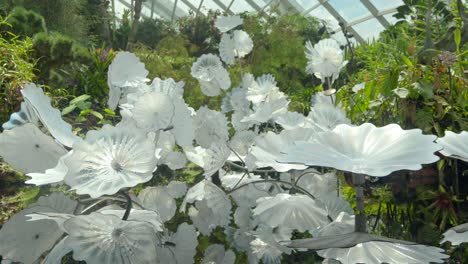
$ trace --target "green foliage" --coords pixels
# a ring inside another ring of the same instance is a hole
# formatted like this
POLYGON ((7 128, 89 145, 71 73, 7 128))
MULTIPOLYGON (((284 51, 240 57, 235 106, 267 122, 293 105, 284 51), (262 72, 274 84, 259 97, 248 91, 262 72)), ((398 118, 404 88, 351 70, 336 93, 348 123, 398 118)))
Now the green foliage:
POLYGON ((50 0, 46 1, 28 0, 22 0, 21 3, 17 3, 17 5, 22 5, 23 7, 37 12, 43 16, 47 26, 48 30, 62 33, 76 40, 85 42, 87 39, 87 22, 81 11, 85 5, 85 0, 50 0))
POLYGON ((35 76, 34 72, 35 68, 35 60, 31 57, 33 44, 31 39, 27 37, 23 39, 8 31, 2 30, 9 28, 10 25, 4 21, 2 17, 0 17, 0 96, 1 100, 0 107, 0 122, 2 123, 8 120, 11 113, 18 110, 22 100, 19 90, 22 85, 33 80, 35 76))
POLYGON ((38 68, 42 70, 38 75, 39 79, 52 85, 57 82, 61 81, 62 77, 59 72, 60 69, 66 65, 73 63, 87 63, 91 62, 91 55, 87 49, 69 37, 56 32, 52 32, 48 33, 39 33, 34 36, 33 41, 33 50, 34 48, 33 56, 38 59, 38 68))
POLYGON ((214 22, 216 17, 220 15, 220 11, 214 11, 210 10, 206 16, 195 16, 194 14, 178 19, 178 26, 179 32, 187 37, 191 46, 189 50, 193 56, 197 57, 203 54, 210 53, 217 53, 217 46, 220 40, 221 35, 218 30, 214 26, 214 22))
POLYGON ((11 26, 11 31, 17 35, 24 37, 33 37, 36 33, 43 32, 47 32, 45 22, 43 17, 37 13, 33 11, 27 10, 22 7, 16 7, 8 16, 6 20, 11 26))
POLYGON ((305 73, 306 63, 306 58, 304 54, 306 40, 310 40, 314 43, 318 42, 319 38, 318 32, 320 24, 316 19, 295 14, 287 14, 279 16, 270 16, 263 22, 260 14, 245 18, 244 28, 252 37, 254 43, 254 48, 250 56, 246 59, 246 63, 245 67, 249 67, 254 76, 270 73, 274 76, 281 90, 289 95, 292 101, 290 108, 291 110, 305 113, 309 111, 310 99, 314 87, 320 84, 319 80, 305 73), (287 35, 287 41, 284 40, 287 35))
POLYGON ((164 39, 168 36, 175 35, 175 31, 170 22, 162 19, 157 18, 153 19, 149 18, 143 18, 143 20, 139 23, 138 30, 136 35, 136 39, 143 44, 149 47, 154 48, 157 46, 160 40, 164 39))

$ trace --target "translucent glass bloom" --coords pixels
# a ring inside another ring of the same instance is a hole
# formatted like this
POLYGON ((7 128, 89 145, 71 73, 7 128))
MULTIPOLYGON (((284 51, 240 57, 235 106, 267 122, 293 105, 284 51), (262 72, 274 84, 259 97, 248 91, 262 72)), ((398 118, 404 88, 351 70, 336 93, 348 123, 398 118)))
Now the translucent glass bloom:
POLYGON ((231 33, 226 33, 222 35, 221 40, 219 46, 219 50, 221 59, 226 63, 231 65, 235 63, 235 58, 242 58, 252 51, 253 46, 253 42, 249 35, 245 31, 241 30, 235 30, 231 33))
POLYGON ((342 124, 351 124, 351 122, 346 116, 346 112, 342 109, 328 103, 320 103, 314 105, 309 114, 308 117, 312 122, 312 126, 316 129, 317 132, 334 129, 337 125, 342 124))
POLYGON ((250 152, 255 159, 255 163, 259 168, 266 167, 273 167, 276 171, 285 172, 292 169, 299 170, 304 170, 306 166, 299 164, 289 164, 276 162, 282 156, 281 153, 285 147, 291 145, 295 141, 309 141, 315 134, 315 132, 309 129, 302 129, 300 128, 295 130, 283 130, 279 135, 272 132, 268 132, 256 138, 250 152))
POLYGON ((72 133, 72 126, 64 121, 59 110, 52 107, 51 104, 51 99, 45 95, 42 89, 38 87, 33 83, 30 83, 25 85, 21 91, 25 101, 33 108, 36 115, 43 125, 57 141, 64 145, 68 147, 72 147, 75 142, 81 141, 82 139, 72 133))
POLYGON ((264 197, 257 200, 257 205, 253 212, 254 220, 258 223, 263 223, 272 228, 281 227, 291 229, 296 229, 302 232, 315 229, 321 226, 328 224, 327 215, 325 211, 317 205, 317 202, 308 196, 299 194, 293 195, 281 193, 273 197, 264 197))
POLYGON ((150 140, 145 133, 137 129, 130 127, 113 127, 106 124, 101 130, 88 132, 85 141, 75 144, 72 155, 64 160, 69 170, 64 180, 64 182, 76 190, 77 194, 88 194, 94 198, 107 194, 114 194, 124 187, 132 187, 140 183, 146 182, 152 178, 152 174, 156 167, 157 161, 155 155, 155 143, 150 140))
POLYGON ((403 130, 398 124, 391 124, 384 127, 376 127, 372 124, 366 123, 355 128, 348 125, 339 125, 333 130, 320 133, 310 142, 296 141, 294 145, 284 150, 284 156, 279 158, 280 162, 296 163, 312 166, 321 166, 332 167, 340 170, 373 176, 385 176, 394 171, 406 169, 409 170, 417 170, 421 168, 421 164, 433 163, 439 159, 434 153, 442 148, 434 142, 436 137, 432 135, 423 135, 421 129, 403 130))
POLYGON ((10 130, 6 130, 0 134, 0 156, 14 168, 24 173, 37 172, 43 172, 47 169, 52 168, 57 164, 59 159, 68 152, 51 137, 44 134, 41 130, 31 123, 29 123, 22 126, 17 126, 10 130))
POLYGON ((147 79, 148 72, 145 68, 145 66, 138 58, 135 54, 128 52, 119 52, 115 57, 109 67, 108 72, 108 78, 109 94, 108 105, 111 110, 114 110, 117 106, 121 98, 123 91, 125 88, 138 86, 140 83, 144 83, 147 79))
POLYGON ((144 189, 139 193, 138 197, 142 204, 146 209, 151 210, 157 212, 160 216, 163 223, 171 219, 175 214, 177 208, 175 200, 166 190, 165 188, 158 186, 153 187, 148 187, 144 189))
POLYGON ((443 243, 448 241, 453 245, 461 245, 459 244, 468 242, 468 223, 467 223, 451 228, 443 233, 444 239, 440 242, 443 243))
POLYGON ((114 215, 108 215, 94 212, 89 215, 82 215, 69 219, 64 223, 64 227, 68 234, 68 236, 65 242, 73 251, 73 258, 76 260, 82 260, 91 263, 115 264, 122 263, 155 263, 157 259, 155 248, 158 242, 156 233, 151 225, 145 222, 129 221, 124 221, 114 215))
POLYGON ((323 39, 313 46, 308 40, 306 43, 306 49, 305 53, 308 60, 306 71, 310 74, 314 74, 318 78, 325 82, 325 78, 331 78, 332 82, 337 79, 341 69, 347 64, 347 61, 344 61, 344 56, 342 51, 339 45, 336 40, 332 39, 323 39))
POLYGON ((149 129, 153 131, 162 129, 166 129, 171 124, 173 119, 175 115, 175 108, 170 97, 168 95, 158 92, 150 92, 143 95, 139 97, 131 111, 133 115, 133 119, 136 121, 138 128, 149 129))
POLYGON ((372 241, 368 242, 362 243, 350 248, 334 248, 317 251, 319 255, 325 258, 335 259, 344 264, 364 263, 371 264, 390 263, 388 264, 411 263, 420 264, 439 263, 443 263, 448 256, 442 253, 444 249, 422 245, 409 245, 376 241, 372 241))
POLYGON ((226 116, 219 112, 214 110, 209 109, 206 107, 201 107, 197 111, 196 115, 193 119, 193 123, 195 135, 195 139, 198 144, 204 148, 210 148, 213 142, 224 143, 228 141, 229 135, 226 116))
POLYGON ((221 90, 227 90, 231 85, 231 81, 228 73, 222 64, 218 56, 211 54, 205 54, 200 57, 197 60, 192 66, 191 71, 191 75, 195 78, 199 80, 201 87, 203 93, 208 96, 215 96, 219 95, 221 90))
POLYGON ((64 232, 60 229, 54 221, 45 220, 29 221, 28 215, 41 212, 52 213, 72 213, 75 208, 76 203, 62 193, 53 193, 52 195, 40 197, 37 202, 13 216, 4 224, 0 230, 0 254, 5 259, 9 259, 26 263, 34 263, 42 254, 51 249, 64 232))
POLYGON ((444 156, 459 159, 468 162, 468 131, 462 131, 461 133, 457 134, 453 132, 449 131, 445 131, 445 136, 436 140, 439 145, 443 146, 443 149, 440 151, 444 156))
POLYGON ((31 123, 34 125, 38 126, 39 120, 31 105, 27 102, 22 102, 21 105, 20 111, 11 114, 10 117, 9 121, 4 123, 2 126, 4 130, 7 130, 15 128, 14 127, 23 125, 27 123, 31 123))
POLYGON ((220 32, 224 33, 242 24, 243 23, 243 19, 238 15, 234 15, 236 16, 219 16, 215 21, 215 27, 217 27, 220 31, 220 32))
POLYGON ((236 257, 236 256, 232 250, 225 250, 224 245, 218 244, 211 244, 205 251, 203 259, 201 263, 206 264, 218 263, 229 264, 234 264, 236 257))

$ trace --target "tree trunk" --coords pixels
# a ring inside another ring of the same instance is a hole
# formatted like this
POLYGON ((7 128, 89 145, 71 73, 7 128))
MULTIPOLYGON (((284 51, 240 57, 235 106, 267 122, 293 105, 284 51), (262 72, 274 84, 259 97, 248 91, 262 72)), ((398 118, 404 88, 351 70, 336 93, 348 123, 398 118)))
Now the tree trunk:
POLYGON ((129 50, 131 47, 132 43, 136 42, 135 41, 136 34, 138 29, 138 26, 142 8, 142 4, 143 0, 135 0, 134 3, 134 15, 132 24, 132 28, 130 32, 128 37, 128 41, 126 46, 126 50, 129 50))
POLYGON ((109 15, 107 11, 109 5, 109 1, 105 0, 101 2, 99 6, 99 13, 101 16, 103 20, 102 21, 102 26, 101 33, 106 42, 106 47, 112 47, 112 35, 110 30, 109 15))

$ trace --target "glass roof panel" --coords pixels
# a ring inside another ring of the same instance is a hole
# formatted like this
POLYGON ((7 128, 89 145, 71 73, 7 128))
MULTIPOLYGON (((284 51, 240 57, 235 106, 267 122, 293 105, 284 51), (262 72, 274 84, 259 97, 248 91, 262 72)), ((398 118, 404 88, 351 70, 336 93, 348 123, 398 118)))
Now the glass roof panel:
POLYGON ((313 16, 324 21, 327 25, 329 27, 332 29, 340 28, 339 27, 338 22, 323 6, 319 6, 319 7, 313 10, 309 13, 308 12, 307 16, 313 16))
MULTIPOLYGON (((216 3, 212 0, 204 0, 202 4, 202 8, 201 9, 204 14, 207 14, 208 10, 219 10, 223 11, 221 7, 216 3)), ((220 2, 224 4, 227 6, 224 2, 226 2, 226 0, 220 2)))
MULTIPOLYGON (((181 1, 179 0, 177 4, 177 7, 184 11, 186 14, 190 14, 189 13, 192 9, 192 8, 188 6, 183 2, 185 1, 181 1)), ((196 10, 193 11, 196 12, 196 10)))
POLYGON ((399 6, 404 4, 402 0, 370 0, 371 3, 375 6, 377 10, 382 11, 389 8, 395 8, 399 6))
POLYGON ((318 1, 316 0, 296 0, 293 2, 292 0, 291 3, 295 6, 296 6, 294 2, 295 2, 302 8, 298 10, 301 12, 307 10, 317 5, 318 3, 318 1))
POLYGON ((329 0, 328 2, 343 18, 348 23, 352 21, 371 14, 369 10, 359 1, 353 1, 353 4, 348 4, 344 3, 347 1, 339 0, 329 0))
POLYGON ((237 14, 237 13, 241 13, 246 11, 250 12, 255 11, 253 7, 246 2, 248 1, 241 0, 238 0, 234 1, 230 8, 231 11, 237 14))
POLYGON ((379 35, 379 33, 385 29, 384 27, 377 19, 373 18, 374 19, 371 19, 353 26, 353 28, 364 40, 368 41, 372 41, 373 39, 377 39, 379 35))

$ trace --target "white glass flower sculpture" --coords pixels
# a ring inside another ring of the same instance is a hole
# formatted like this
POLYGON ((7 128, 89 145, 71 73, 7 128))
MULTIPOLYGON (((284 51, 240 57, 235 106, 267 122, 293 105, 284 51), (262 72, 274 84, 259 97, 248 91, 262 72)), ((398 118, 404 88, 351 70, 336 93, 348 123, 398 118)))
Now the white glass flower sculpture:
POLYGON ((195 207, 190 207, 188 214, 191 218, 194 224, 202 234, 209 235, 216 226, 226 226, 229 224, 231 217, 230 215, 232 206, 230 201, 226 194, 218 187, 208 180, 203 180, 189 189, 180 207, 180 211, 186 211, 186 203, 195 203, 195 207))
MULTIPOLYGON (((184 91, 184 87, 185 83, 182 81, 177 82, 173 79, 171 78, 166 79, 154 78, 149 88, 151 90, 146 92, 151 92, 149 91, 159 92, 167 95, 173 98, 178 98, 182 99, 184 91)), ((141 87, 146 87, 144 86, 138 86, 141 87)))
POLYGON ((388 263, 392 264, 405 263, 423 264, 428 263, 443 263, 448 256, 442 253, 444 249, 421 245, 411 245, 392 243, 377 241, 371 241, 369 242, 361 243, 351 248, 337 248, 321 250, 317 252, 321 257, 338 260, 344 264, 364 263, 373 264, 388 263))
POLYGON ((39 120, 31 105, 27 102, 22 102, 21 104, 20 111, 14 113, 10 115, 10 117, 9 121, 4 123, 1 127, 5 130, 13 129, 14 127, 23 125, 27 123, 31 123, 36 126, 38 126, 39 120))
POLYGON ((443 233, 444 239, 440 242, 443 243, 449 241, 453 245, 461 245, 459 244, 464 243, 468 242, 468 223, 467 223, 451 228, 443 233))
POLYGON ((55 167, 48 169, 43 173, 27 173, 26 175, 30 177, 32 178, 24 183, 30 184, 41 185, 60 183, 63 182, 64 179, 68 171, 68 167, 65 164, 64 160, 70 156, 72 154, 73 150, 71 150, 66 154, 61 157, 58 161, 58 163, 55 167))
POLYGON ((166 191, 174 198, 180 198, 184 196, 186 194, 187 190, 187 184, 184 182, 176 181, 172 181, 166 186, 165 187, 166 191))
POLYGON ((231 151, 225 143, 214 142, 209 149, 205 149, 199 146, 194 148, 189 147, 184 149, 186 155, 188 159, 197 165, 204 169, 204 175, 207 180, 220 169, 224 166, 225 163, 228 159, 231 153, 231 151))
POLYGON ((306 117, 303 115, 299 113, 295 112, 288 112, 290 111, 282 113, 275 118, 275 122, 280 125, 281 125, 282 128, 286 130, 290 130, 302 127, 306 127, 308 122, 306 121, 306 117))
POLYGON ((332 222, 316 230, 312 231, 312 235, 315 237, 331 236, 341 234, 345 234, 350 233, 354 231, 354 227, 355 219, 354 215, 351 215, 345 212, 341 212, 332 222))
MULTIPOLYGON (((249 130, 245 130, 243 131, 239 131, 233 136, 228 144, 231 149, 236 152, 236 154, 242 157, 245 157, 248 153, 251 146, 254 142, 257 135, 258 134, 253 131, 249 130)), ((235 155, 235 160, 238 160, 238 158, 235 154, 231 154, 231 157, 235 155)))
POLYGON ((254 221, 257 223, 263 223, 272 228, 279 227, 290 229, 296 229, 303 232, 316 229, 329 223, 326 212, 321 208, 317 204, 313 199, 306 195, 299 194, 293 195, 284 193, 280 193, 273 197, 264 197, 257 200, 257 205, 253 212, 254 221))
POLYGON ((267 101, 256 106, 253 113, 246 117, 242 118, 241 122, 245 122, 266 123, 272 121, 274 122, 277 116, 287 112, 290 101, 285 97, 280 97, 271 101, 267 101))
POLYGON ((280 172, 285 172, 292 169, 299 170, 305 170, 307 167, 301 164, 290 164, 277 162, 282 156, 281 152, 285 150, 285 146, 289 146, 296 141, 310 141, 315 135, 313 130, 300 128, 295 130, 283 130, 279 135, 272 132, 268 132, 256 138, 256 139, 251 149, 250 153, 255 159, 256 166, 260 168, 265 167, 271 167, 280 172))
MULTIPOLYGON (((156 233, 163 231, 163 222, 160 217, 159 213, 155 212, 155 211, 135 209, 131 209, 127 220, 130 221, 146 222, 146 223, 150 224, 156 233)), ((112 215, 116 216, 121 219, 125 216, 126 210, 118 208, 119 209, 113 209, 105 207, 97 211, 100 213, 108 215, 112 215)), ((108 207, 114 207, 113 205, 108 207)))
POLYGON ((224 188, 228 190, 232 190, 237 187, 248 184, 248 185, 234 191, 229 194, 234 200, 238 206, 247 208, 254 207, 258 198, 269 196, 276 194, 274 191, 270 192, 270 188, 274 183, 261 182, 262 178, 258 175, 253 174, 247 175, 243 173, 230 173, 219 176, 224 188))
POLYGON ((117 106, 121 98, 124 89, 130 87, 135 87, 147 81, 148 72, 145 68, 145 66, 138 58, 135 54, 128 52, 119 52, 115 57, 109 67, 108 74, 109 97, 108 101, 108 105, 111 110, 114 110, 117 106))
POLYGON ((292 249, 278 243, 272 234, 268 232, 259 232, 255 234, 256 238, 250 242, 252 252, 260 261, 260 259, 266 264, 277 264, 281 263, 281 257, 283 253, 288 254, 288 255, 292 253, 292 249))
POLYGON ((65 149, 60 145, 56 143, 54 139, 41 132, 40 129, 29 123, 22 126, 17 126, 10 130, 6 130, 0 134, 0 156, 14 168, 24 173, 37 172, 43 172, 47 169, 54 167, 58 163, 59 159, 67 153, 65 149))
POLYGON ((253 46, 253 42, 249 35, 245 31, 241 30, 235 30, 231 33, 226 33, 222 35, 221 40, 219 46, 219 51, 221 59, 226 63, 230 65, 235 64, 235 58, 242 58, 252 51, 253 46))
POLYGON ((168 263, 189 264, 193 264, 195 255, 196 255, 198 242, 197 238, 198 234, 193 226, 186 223, 183 223, 178 226, 176 233, 166 237, 162 238, 162 243, 163 247, 157 247, 158 255, 158 263, 164 264, 168 263))
POLYGON ((324 82, 327 80, 324 78, 331 78, 331 82, 338 78, 340 71, 347 63, 347 61, 344 61, 344 56, 342 51, 339 45, 336 40, 332 39, 323 39, 313 46, 310 41, 306 41, 306 49, 305 53, 308 60, 309 59, 306 70, 309 74, 313 74, 324 82))
POLYGON ((63 232, 54 221, 42 220, 30 222, 26 216, 27 215, 41 212, 60 213, 72 213, 77 203, 66 196, 62 193, 55 193, 45 197, 40 197, 37 203, 32 204, 27 208, 14 215, 4 224, 0 230, 0 254, 5 259, 9 259, 26 263, 34 263, 44 253, 52 248, 57 241, 62 236, 63 232))
POLYGON ((176 203, 173 197, 167 192, 165 188, 158 186, 153 187, 148 187, 143 190, 139 193, 138 198, 141 201, 144 208, 157 212, 160 216, 163 223, 171 219, 175 214, 177 208, 176 203))
POLYGON ((170 97, 168 95, 158 92, 152 92, 141 95, 135 103, 135 106, 130 110, 136 123, 139 128, 155 131, 168 128, 172 121, 175 116, 175 108, 170 97))
POLYGON ((192 66, 191 71, 191 75, 198 80, 199 80, 201 87, 203 93, 208 96, 215 96, 219 95, 221 90, 227 90, 231 86, 231 82, 229 74, 223 66, 218 56, 211 54, 204 54, 198 58, 196 62, 192 66))
POLYGON ((421 168, 421 164, 433 163, 439 159, 434 153, 442 148, 433 142, 436 137, 431 135, 423 135, 421 129, 403 130, 398 124, 391 124, 384 127, 376 127, 372 124, 366 123, 355 128, 348 125, 338 125, 333 131, 326 131, 318 134, 312 142, 298 142, 293 146, 284 150, 284 156, 277 159, 281 162, 288 162, 308 165, 311 166, 321 166, 332 167, 341 170, 355 173, 381 177, 389 174, 394 171, 406 169, 409 170, 417 170, 421 168))
POLYGON ((328 173, 320 173, 316 170, 310 168, 306 170, 292 171, 289 173, 281 173, 280 180, 292 183, 293 180, 296 185, 302 188, 307 191, 311 194, 317 197, 326 196, 332 194, 336 196, 337 194, 337 181, 338 181, 336 173, 332 172, 328 173))
POLYGON ((275 99, 279 97, 284 97, 283 93, 280 92, 279 87, 277 87, 277 83, 274 77, 270 74, 266 74, 259 77, 255 80, 252 80, 247 88, 247 94, 246 98, 254 104, 257 105, 263 102, 267 102, 275 99))
POLYGON ((77 216, 68 220, 63 224, 68 236, 65 242, 73 251, 73 258, 76 260, 82 260, 91 263, 107 263, 111 264, 124 263, 156 263, 157 258, 155 249, 158 242, 156 233, 151 225, 145 222, 129 221, 125 221, 116 216, 92 212, 90 215, 83 215, 77 216))
POLYGON ((227 122, 226 116, 221 113, 214 110, 209 109, 206 107, 201 107, 197 110, 196 115, 193 119, 193 122, 196 142, 203 148, 210 148, 213 142, 217 142, 224 143, 228 141, 229 137, 227 122))
POLYGON ((312 108, 307 118, 310 119, 313 126, 317 132, 320 132, 328 130, 333 130, 337 125, 342 124, 351 124, 351 122, 346 116, 346 112, 342 109, 335 106, 331 104, 325 103, 321 103, 319 104, 315 104, 312 108))
POLYGON ((435 141, 444 148, 439 152, 447 157, 455 158, 468 162, 468 131, 462 131, 461 133, 457 134, 453 132, 449 131, 445 131, 445 135, 443 138, 439 138, 435 141))
POLYGON ((237 87, 233 89, 229 92, 226 95, 223 99, 221 107, 223 113, 227 113, 233 111, 245 111, 249 109, 250 107, 250 102, 246 99, 247 89, 237 87))
POLYGON ((101 196, 105 194, 114 194, 124 187, 132 187, 140 183, 146 182, 152 178, 152 174, 156 167, 157 161, 155 155, 155 143, 150 140, 145 133, 137 129, 130 127, 113 127, 106 124, 101 130, 88 132, 85 140, 74 145, 73 153, 64 161, 69 170, 64 180, 66 184, 72 187, 79 194, 88 194, 93 198, 101 196))
POLYGON ((219 29, 220 32, 224 33, 240 25, 242 25, 243 21, 243 19, 238 15, 234 15, 236 16, 219 16, 215 21, 215 27, 219 29))
POLYGON ((205 251, 204 256, 201 262, 203 264, 223 263, 224 264, 234 264, 236 259, 236 256, 232 250, 225 250, 224 245, 216 244, 211 244, 205 251))
POLYGON ((51 99, 45 95, 41 88, 37 87, 34 83, 30 83, 25 85, 21 91, 25 101, 32 107, 36 115, 43 125, 57 141, 64 145, 68 147, 72 147, 74 143, 79 141, 82 139, 72 133, 72 126, 64 121, 63 120, 60 111, 56 109, 51 106, 51 99))

